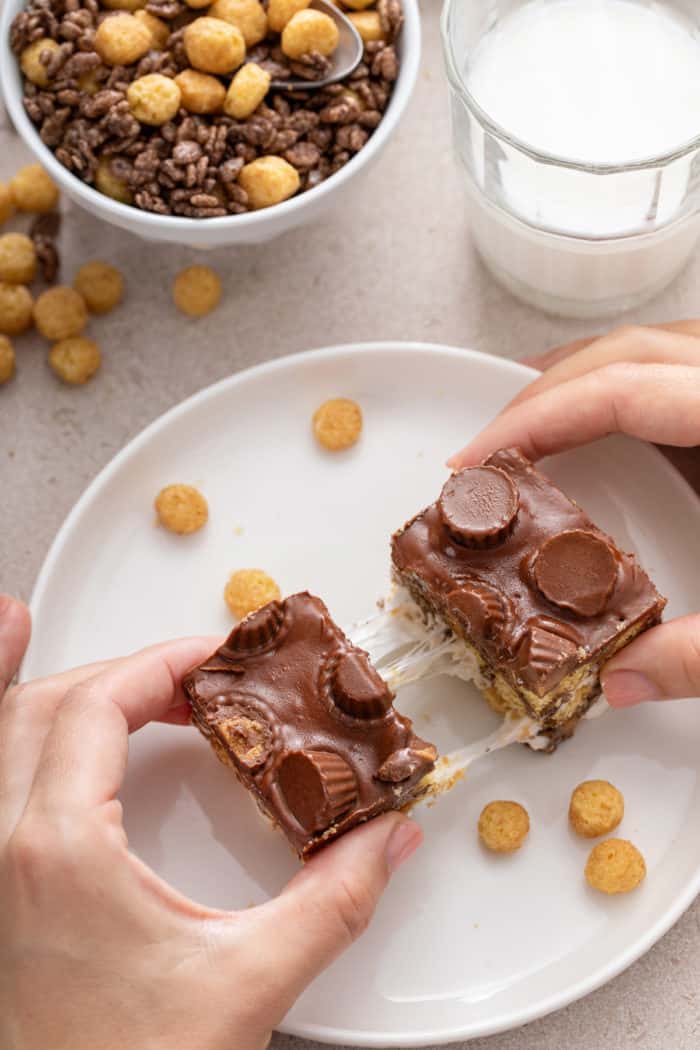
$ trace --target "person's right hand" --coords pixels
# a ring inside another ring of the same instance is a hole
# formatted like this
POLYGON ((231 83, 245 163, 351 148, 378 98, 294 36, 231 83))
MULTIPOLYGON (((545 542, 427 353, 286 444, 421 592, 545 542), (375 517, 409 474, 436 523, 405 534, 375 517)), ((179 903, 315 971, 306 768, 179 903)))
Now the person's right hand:
MULTIPOLYGON (((700 322, 687 321, 654 328, 625 328, 590 342, 584 341, 558 349, 528 363, 546 368, 542 376, 525 388, 478 436, 448 462, 454 470, 476 464, 498 449, 517 445, 533 460, 589 442, 615 432, 666 445, 690 447, 700 445, 700 322)), ((700 614, 665 623, 646 632, 607 663, 601 675, 604 693, 612 706, 625 707, 644 701, 700 696, 700 614)))

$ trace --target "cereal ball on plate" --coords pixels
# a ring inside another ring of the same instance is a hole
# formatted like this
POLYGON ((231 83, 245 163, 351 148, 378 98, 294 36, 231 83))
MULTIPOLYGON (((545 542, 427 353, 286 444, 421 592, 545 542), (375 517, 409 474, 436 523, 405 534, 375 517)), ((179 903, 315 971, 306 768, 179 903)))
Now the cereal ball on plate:
POLYGON ((311 0, 269 0, 267 13, 269 28, 274 32, 280 33, 288 22, 296 13, 309 7, 311 0))
POLYGON ((61 47, 56 41, 49 38, 40 38, 23 49, 20 56, 20 67, 25 77, 33 84, 41 88, 47 88, 50 81, 45 64, 42 60, 42 56, 47 56, 58 51, 61 47))
POLYGON ((32 325, 33 309, 33 300, 27 286, 0 282, 0 333, 8 335, 17 335, 27 330, 32 325))
POLYGON ((571 825, 578 834, 584 837, 591 838, 610 833, 620 824, 624 815, 624 799, 620 791, 607 781, 601 780, 584 781, 577 786, 571 796, 569 814, 571 825))
POLYGON ((11 191, 9 185, 0 182, 0 224, 5 222, 13 215, 14 207, 11 191))
POLYGON ((237 27, 217 18, 199 17, 184 28, 183 40, 186 54, 191 66, 205 73, 218 74, 227 74, 240 66, 245 59, 246 47, 243 35, 237 27))
POLYGON ((22 168, 10 179, 10 188, 15 206, 19 211, 26 212, 46 213, 54 209, 59 200, 59 191, 54 181, 39 163, 33 163, 22 168))
POLYGON ((246 569, 233 572, 224 590, 224 597, 227 605, 234 616, 241 619, 272 601, 277 600, 281 597, 280 589, 274 580, 262 570, 256 569, 246 569))
POLYGON ((510 853, 520 849, 530 829, 529 815, 523 806, 515 802, 498 800, 490 803, 483 809, 478 822, 478 830, 481 841, 490 850, 500 853, 510 853))
POLYGON ((646 876, 646 864, 639 850, 629 841, 618 839, 609 839, 594 846, 589 856, 585 870, 586 879, 591 887, 607 894, 616 894, 629 892, 637 887, 646 876))
POLYGON ((144 10, 139 10, 135 12, 134 17, 143 25, 147 28, 151 36, 151 45, 153 49, 160 50, 164 50, 172 31, 166 22, 154 15, 144 10))
POLYGON ((9 339, 5 336, 0 335, 0 385, 6 382, 14 375, 16 361, 15 352, 12 344, 9 339))
POLYGON ((216 272, 207 266, 195 265, 185 269, 178 274, 173 285, 173 297, 175 304, 182 312, 191 317, 201 317, 212 311, 219 303, 222 292, 221 280, 216 272))
POLYGON ((208 519, 208 505, 203 495, 194 487, 183 484, 175 484, 164 487, 159 493, 155 501, 155 508, 160 524, 173 533, 182 534, 189 534, 201 529, 208 519))
POLYGON ((265 208, 285 200, 297 193, 300 183, 299 172, 286 161, 274 154, 258 158, 243 167, 239 175, 238 182, 247 193, 250 205, 255 209, 265 208))
POLYGON ((84 264, 78 271, 74 280, 74 287, 84 300, 90 312, 98 314, 107 313, 119 304, 123 298, 124 286, 124 280, 120 271, 109 264, 97 260, 84 264))
POLYGON ((79 336, 62 339, 51 347, 48 358, 50 366, 57 376, 66 383, 72 385, 81 385, 86 383, 99 368, 101 361, 100 350, 95 342, 85 337, 79 336))
POLYGON ((211 17, 221 19, 237 27, 242 34, 246 45, 249 48, 260 42, 266 37, 268 28, 267 15, 259 0, 215 0, 209 11, 211 17))
POLYGON ((99 160, 95 175, 95 187, 103 194, 123 204, 133 204, 133 195, 126 182, 116 176, 112 170, 110 157, 104 157, 99 160))
POLYGON ((216 77, 202 73, 192 69, 187 69, 177 75, 174 79, 180 89, 182 106, 191 113, 204 114, 219 112, 223 105, 226 94, 226 88, 216 77))
POLYGON ((169 121, 177 114, 181 100, 181 90, 172 78, 155 73, 143 76, 132 82, 127 89, 127 99, 130 111, 135 118, 142 123, 155 126, 159 126, 169 121))
POLYGON ((246 64, 236 73, 229 86, 224 104, 224 112, 238 121, 250 116, 264 99, 269 89, 271 78, 271 74, 255 63, 251 62, 246 64))
POLYGON ((134 12, 146 6, 147 0, 101 0, 101 6, 109 10, 134 12))
POLYGON ((80 334, 87 324, 88 316, 86 304, 82 297, 75 289, 65 286, 57 286, 44 291, 38 298, 34 307, 34 317, 37 328, 44 337, 52 341, 64 340, 80 334))
POLYGON ((120 13, 105 18, 99 25, 95 33, 94 48, 106 64, 111 66, 130 65, 142 57, 151 47, 151 33, 144 24, 129 13, 120 13))
POLYGON ((339 41, 339 31, 336 21, 328 15, 315 9, 308 9, 299 12, 293 16, 283 29, 281 40, 281 48, 285 55, 294 60, 312 52, 327 56, 331 55, 337 48, 339 41))
POLYGON ((384 39, 384 32, 381 23, 381 19, 378 11, 358 11, 350 13, 348 17, 357 30, 360 36, 365 43, 378 41, 384 39))
POLYGON ((33 241, 27 235, 12 232, 0 236, 0 281, 19 284, 28 284, 33 280, 36 272, 36 253, 33 241))
POLYGON ((360 406, 353 400, 342 398, 327 400, 314 413, 312 421, 314 435, 320 444, 325 448, 331 451, 337 451, 349 448, 357 442, 361 433, 363 420, 360 406))

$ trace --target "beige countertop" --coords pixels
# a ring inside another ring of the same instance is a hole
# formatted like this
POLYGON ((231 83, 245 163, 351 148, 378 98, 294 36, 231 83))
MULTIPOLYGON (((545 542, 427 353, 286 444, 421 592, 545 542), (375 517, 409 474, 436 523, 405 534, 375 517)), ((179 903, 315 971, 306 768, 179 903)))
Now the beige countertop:
MULTIPOLYGON (((424 55, 416 93, 397 135, 371 173, 354 191, 354 199, 316 224, 259 247, 216 251, 205 258, 224 276, 225 302, 212 316, 194 324, 177 315, 169 300, 172 277, 196 255, 174 246, 148 247, 67 204, 61 241, 64 278, 70 279, 80 262, 99 256, 120 266, 128 279, 128 299, 123 308, 90 326, 104 353, 104 368, 86 388, 61 387, 46 365, 46 348, 36 336, 18 341, 18 376, 0 391, 0 480, 2 487, 2 527, 0 531, 0 586, 26 599, 60 522, 89 481, 127 441, 163 411, 200 388, 248 365, 299 350, 355 340, 406 339, 461 345, 515 358, 600 329, 600 325, 552 319, 518 303, 493 283, 474 254, 462 206, 459 174, 451 154, 446 92, 439 46, 437 0, 423 0, 424 55)), ((660 944, 610 985, 571 1007, 519 1031, 473 1042, 474 1050, 594 1050, 632 1048, 695 1050, 700 1044, 700 906, 696 903, 660 944)), ((700 315, 700 257, 663 296, 624 321, 641 322, 700 315)), ((17 137, 4 125, 0 132, 0 179, 10 175, 27 157, 17 137)), ((273 1050, 309 1050, 312 1044, 277 1035, 273 1050)))

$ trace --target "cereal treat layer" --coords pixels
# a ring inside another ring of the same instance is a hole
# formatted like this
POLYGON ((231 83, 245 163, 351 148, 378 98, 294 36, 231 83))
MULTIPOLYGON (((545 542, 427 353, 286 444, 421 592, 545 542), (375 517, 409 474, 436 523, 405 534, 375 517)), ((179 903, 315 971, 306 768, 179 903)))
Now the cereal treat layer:
POLYGON ((458 636, 476 657, 485 698, 498 712, 534 719, 548 735, 551 749, 573 732, 578 721, 600 694, 599 670, 603 662, 645 629, 659 622, 665 602, 634 558, 618 550, 613 540, 594 525, 580 507, 537 470, 517 449, 498 451, 480 466, 458 472, 446 482, 439 499, 395 534, 391 543, 395 578, 406 587, 429 619, 458 636))
POLYGON ((433 769, 437 751, 414 734, 411 721, 395 711, 390 690, 362 650, 352 645, 330 616, 322 600, 303 592, 281 601, 273 601, 239 623, 221 648, 185 678, 184 687, 191 704, 193 721, 210 742, 218 757, 232 768, 263 811, 281 829, 302 858, 353 827, 386 811, 402 809, 428 792, 424 776, 433 769))

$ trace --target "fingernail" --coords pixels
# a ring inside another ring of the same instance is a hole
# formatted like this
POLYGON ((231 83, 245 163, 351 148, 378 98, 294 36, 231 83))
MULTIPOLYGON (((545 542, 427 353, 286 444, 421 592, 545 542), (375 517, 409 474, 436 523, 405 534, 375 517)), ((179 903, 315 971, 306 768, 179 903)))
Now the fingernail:
POLYGON ((412 855, 421 844, 423 837, 422 829, 412 821, 404 820, 395 827, 390 836, 385 849, 385 856, 389 870, 393 873, 412 855))
POLYGON ((603 684, 603 692, 610 705, 617 708, 629 707, 644 702, 660 699, 660 691, 658 686, 645 675, 634 671, 621 670, 611 672, 604 677, 603 684))

